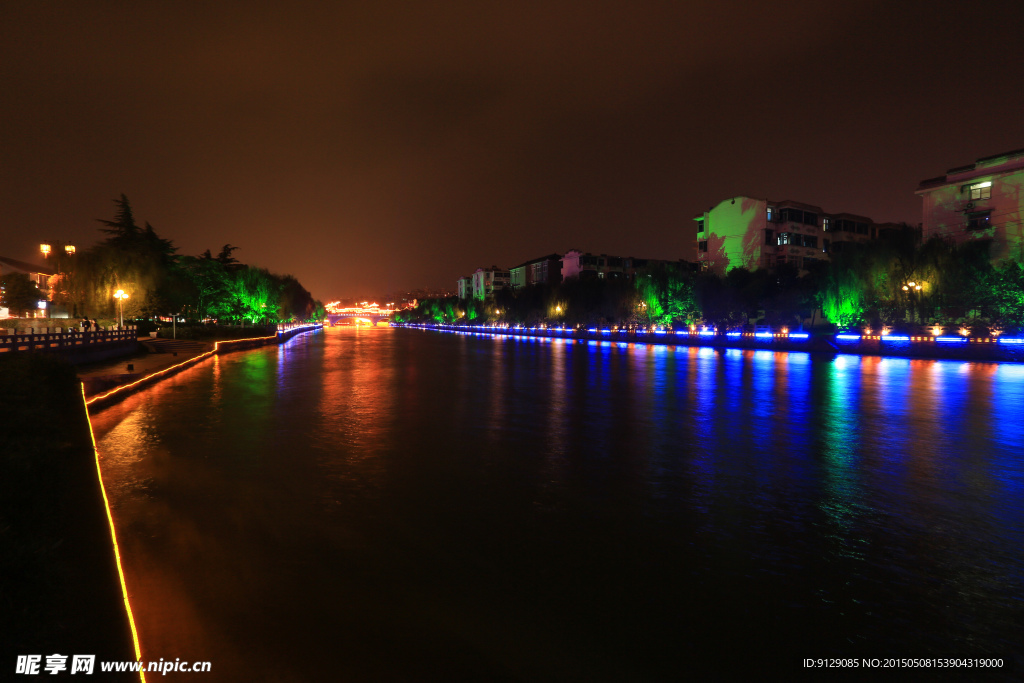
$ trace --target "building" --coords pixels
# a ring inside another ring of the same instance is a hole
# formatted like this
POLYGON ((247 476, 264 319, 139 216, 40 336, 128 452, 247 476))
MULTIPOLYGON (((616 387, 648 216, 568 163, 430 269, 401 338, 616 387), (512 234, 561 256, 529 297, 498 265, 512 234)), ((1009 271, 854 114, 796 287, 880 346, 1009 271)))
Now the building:
POLYGON ((995 264, 1011 259, 1024 264, 1024 231, 1021 226, 1024 219, 1024 148, 1013 151, 981 158, 971 164, 950 169, 944 175, 921 181, 916 192, 922 199, 922 237, 926 240, 934 236, 950 238, 959 243, 974 239, 991 239, 990 257, 995 264))
POLYGON ((457 288, 458 298, 461 300, 467 300, 473 296, 473 276, 471 275, 460 278, 457 282, 457 288))
MULTIPOLYGON (((18 273, 25 274, 39 291, 39 302, 45 302, 49 299, 50 291, 49 282, 56 272, 54 269, 10 258, 0 256, 0 284, 5 274, 18 273)), ((16 313, 20 314, 25 312, 10 312, 5 309, 0 309, 0 317, 5 317, 16 313)), ((48 307, 44 306, 33 312, 45 317, 48 307)))
POLYGON ((841 249, 844 243, 865 241, 877 238, 877 227, 870 218, 848 213, 826 214, 820 207, 790 200, 778 201, 739 196, 724 201, 693 218, 697 222, 695 259, 701 270, 710 270, 722 274, 733 268, 741 267, 749 269, 772 268, 781 263, 788 263, 804 270, 816 261, 829 258, 830 253, 841 249))
POLYGON ((611 256, 605 254, 595 255, 577 250, 570 250, 560 259, 562 280, 567 280, 572 278, 587 279, 605 278, 613 279, 621 276, 624 270, 624 258, 611 256))
POLYGON ((562 266, 561 256, 557 254, 550 254, 526 262, 510 269, 510 286, 513 291, 535 284, 557 285, 562 279, 561 264, 562 266))
POLYGON ((475 299, 480 300, 491 299, 496 291, 507 288, 509 285, 510 276, 509 271, 500 269, 495 266, 491 266, 493 267, 477 269, 472 277, 472 294, 475 299))

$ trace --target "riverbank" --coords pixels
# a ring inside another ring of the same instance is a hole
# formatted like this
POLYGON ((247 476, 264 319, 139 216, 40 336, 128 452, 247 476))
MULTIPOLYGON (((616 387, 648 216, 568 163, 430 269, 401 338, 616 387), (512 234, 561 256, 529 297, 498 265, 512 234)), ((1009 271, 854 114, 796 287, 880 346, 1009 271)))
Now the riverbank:
POLYGON ((508 327, 496 325, 454 325, 393 322, 391 326, 459 333, 621 343, 635 343, 737 349, 808 352, 970 361, 1024 362, 1024 338, 944 336, 863 335, 853 333, 813 334, 802 332, 769 332, 748 333, 733 332, 722 335, 700 330, 689 331, 591 328, 583 329, 544 327, 508 327))
MULTIPOLYGON (((134 368, 132 372, 105 376, 107 381, 115 380, 117 385, 110 388, 102 388, 88 398, 87 405, 90 413, 118 402, 135 392, 197 363, 211 356, 273 344, 280 344, 301 333, 322 329, 322 324, 288 326, 278 330, 275 334, 244 339, 230 339, 214 341, 208 350, 202 351, 197 348, 182 356, 172 356, 168 359, 166 354, 153 354, 165 356, 161 359, 152 359, 146 358, 137 373, 134 368)), ((127 362, 123 359, 119 362, 124 364, 127 370, 127 362)), ((91 379, 87 375, 83 381, 91 379)))
POLYGON ((62 654, 95 654, 97 661, 134 661, 136 657, 111 536, 83 394, 73 368, 67 362, 48 354, 22 353, 0 356, 0 411, 4 426, 0 433, 0 574, 3 578, 0 609, 5 621, 2 662, 13 668, 17 655, 41 655, 62 654))

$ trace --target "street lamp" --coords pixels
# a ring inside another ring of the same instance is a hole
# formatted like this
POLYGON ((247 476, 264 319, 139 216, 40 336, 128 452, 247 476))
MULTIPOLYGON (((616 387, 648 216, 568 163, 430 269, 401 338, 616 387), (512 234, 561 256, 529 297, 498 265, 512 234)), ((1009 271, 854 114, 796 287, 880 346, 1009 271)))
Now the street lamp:
POLYGON ((41 243, 40 246, 40 250, 44 257, 48 257, 52 250, 52 246, 48 243, 41 243))
POLYGON ((920 297, 916 300, 912 295, 916 292, 919 296, 922 289, 922 284, 914 281, 909 281, 902 286, 902 290, 908 293, 908 299, 911 306, 911 322, 916 322, 918 311, 915 310, 920 302, 920 297))
POLYGON ((120 328, 124 329, 123 328, 123 301, 130 296, 122 290, 120 289, 114 293, 114 298, 118 300, 119 305, 120 323, 120 328))

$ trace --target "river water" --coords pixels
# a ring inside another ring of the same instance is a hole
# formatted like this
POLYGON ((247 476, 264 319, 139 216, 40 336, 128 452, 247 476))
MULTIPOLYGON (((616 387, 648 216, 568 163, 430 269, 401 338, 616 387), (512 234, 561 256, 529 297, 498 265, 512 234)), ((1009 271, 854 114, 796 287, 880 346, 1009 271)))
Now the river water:
POLYGON ((297 337, 283 346, 214 357, 93 417, 145 660, 210 660, 205 680, 662 680, 730 671, 800 673, 803 658, 861 657, 1019 657, 1024 636, 1024 366, 515 338, 381 328, 337 328, 297 337))

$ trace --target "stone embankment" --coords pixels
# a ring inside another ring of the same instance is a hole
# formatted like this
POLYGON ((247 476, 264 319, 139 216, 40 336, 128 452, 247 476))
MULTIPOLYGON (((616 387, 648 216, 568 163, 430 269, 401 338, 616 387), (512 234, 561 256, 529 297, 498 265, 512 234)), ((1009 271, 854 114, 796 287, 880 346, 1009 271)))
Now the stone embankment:
POLYGON ((139 368, 132 367, 132 371, 127 373, 93 375, 91 379, 85 372, 82 380, 95 391, 87 400, 89 411, 94 412, 122 400, 129 395, 154 383, 179 372, 211 356, 269 345, 282 343, 301 333, 322 329, 322 323, 305 325, 279 325, 276 334, 243 339, 220 340, 207 345, 194 342, 190 343, 175 342, 171 340, 145 340, 145 344, 152 345, 158 352, 141 359, 139 368), (106 388, 111 383, 117 386, 106 388))

